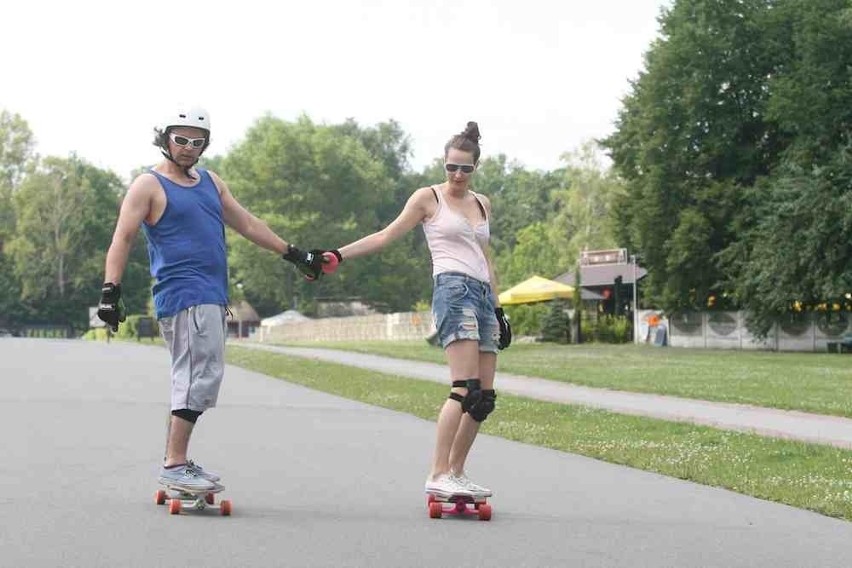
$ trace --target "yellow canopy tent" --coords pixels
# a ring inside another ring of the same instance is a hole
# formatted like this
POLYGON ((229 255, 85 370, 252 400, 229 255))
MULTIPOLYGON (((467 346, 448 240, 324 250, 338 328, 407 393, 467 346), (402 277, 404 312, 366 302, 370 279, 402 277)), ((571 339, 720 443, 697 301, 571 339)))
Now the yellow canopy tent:
POLYGON ((523 304, 551 300, 557 298, 572 298, 575 288, 561 283, 538 276, 534 276, 503 292, 499 296, 500 305, 523 304))

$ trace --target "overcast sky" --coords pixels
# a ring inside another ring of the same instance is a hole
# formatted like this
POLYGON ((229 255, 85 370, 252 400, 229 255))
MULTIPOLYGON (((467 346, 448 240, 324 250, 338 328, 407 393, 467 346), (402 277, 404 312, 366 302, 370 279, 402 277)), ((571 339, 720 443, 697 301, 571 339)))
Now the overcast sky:
POLYGON ((411 163, 417 170, 441 154, 444 142, 472 119, 480 123, 484 158, 501 153, 531 169, 554 169, 562 164, 560 156, 587 140, 612 133, 620 102, 643 65, 643 55, 657 35, 659 10, 672 4, 667 0, 395 0, 312 0, 296 2, 143 0, 54 2, 42 0, 4 2, 0 40, 0 108, 22 115, 34 133, 39 154, 66 156, 71 152, 126 179, 132 168, 156 162, 159 154, 151 144, 152 129, 161 116, 182 104, 198 104, 210 111, 213 133, 210 154, 224 154, 266 112, 288 121, 305 114, 318 123, 339 123, 351 117, 364 127, 395 118, 412 140, 414 152, 411 163))

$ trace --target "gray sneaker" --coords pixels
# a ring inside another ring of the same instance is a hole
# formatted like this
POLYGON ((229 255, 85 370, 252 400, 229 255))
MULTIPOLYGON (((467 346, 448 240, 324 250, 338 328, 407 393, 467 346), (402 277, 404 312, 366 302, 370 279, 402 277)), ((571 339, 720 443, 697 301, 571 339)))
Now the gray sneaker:
POLYGON ((216 483, 220 481, 221 477, 217 474, 213 472, 205 470, 201 465, 189 460, 186 465, 188 470, 194 473, 198 476, 211 482, 216 483))
POLYGON ((161 468, 159 480, 160 484, 178 487, 193 491, 198 490, 209 490, 215 487, 214 483, 201 477, 197 474, 189 469, 188 465, 171 468, 161 468))

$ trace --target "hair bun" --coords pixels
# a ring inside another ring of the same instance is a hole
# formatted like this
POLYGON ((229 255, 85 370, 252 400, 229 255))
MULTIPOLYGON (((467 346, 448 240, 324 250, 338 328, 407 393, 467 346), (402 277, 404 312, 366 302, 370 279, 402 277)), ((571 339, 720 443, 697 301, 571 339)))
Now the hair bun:
POLYGON ((462 132, 462 136, 473 142, 477 145, 481 137, 477 123, 473 121, 469 121, 467 124, 466 129, 462 132))

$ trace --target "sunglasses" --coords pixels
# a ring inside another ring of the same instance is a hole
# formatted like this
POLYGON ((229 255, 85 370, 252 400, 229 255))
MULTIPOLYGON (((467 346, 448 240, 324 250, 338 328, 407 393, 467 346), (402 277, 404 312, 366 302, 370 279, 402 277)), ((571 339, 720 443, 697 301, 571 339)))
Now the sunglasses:
POLYGON ((198 138, 190 138, 173 133, 170 133, 170 138, 176 145, 184 147, 201 148, 203 147, 206 141, 206 137, 198 138))
POLYGON ((470 174, 475 170, 475 165, 465 164, 445 163, 445 170, 450 173, 455 173, 460 169, 462 173, 466 174, 470 174))

